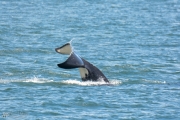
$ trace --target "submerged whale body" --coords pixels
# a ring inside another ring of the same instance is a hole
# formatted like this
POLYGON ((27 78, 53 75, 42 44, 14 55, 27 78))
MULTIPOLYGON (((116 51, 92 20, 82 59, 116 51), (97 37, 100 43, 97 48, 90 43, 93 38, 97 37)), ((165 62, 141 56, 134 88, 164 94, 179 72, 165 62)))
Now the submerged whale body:
POLYGON ((60 47, 55 49, 55 51, 61 54, 70 55, 66 61, 62 63, 58 64, 58 67, 65 69, 68 69, 79 68, 79 70, 81 77, 82 81, 103 81, 109 83, 108 79, 105 76, 99 69, 92 64, 87 61, 79 56, 72 50, 71 44, 70 42, 60 47))

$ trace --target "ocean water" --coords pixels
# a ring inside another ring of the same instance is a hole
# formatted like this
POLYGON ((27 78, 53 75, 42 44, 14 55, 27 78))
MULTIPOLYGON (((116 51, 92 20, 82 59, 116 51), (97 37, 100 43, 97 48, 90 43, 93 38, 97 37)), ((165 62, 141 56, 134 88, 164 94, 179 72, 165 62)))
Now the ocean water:
POLYGON ((86 120, 90 119, 97 120, 171 120, 169 119, 180 120, 180 0, 95 0, 12 0, 0 0, 0 99, 0 119, 5 120, 61 120, 86 120), (79 55, 99 68, 106 76, 112 85, 106 85, 100 82, 82 82, 80 76, 78 69, 67 70, 58 68, 57 64, 65 61, 69 56, 57 54, 54 49, 71 40, 74 49, 79 55))

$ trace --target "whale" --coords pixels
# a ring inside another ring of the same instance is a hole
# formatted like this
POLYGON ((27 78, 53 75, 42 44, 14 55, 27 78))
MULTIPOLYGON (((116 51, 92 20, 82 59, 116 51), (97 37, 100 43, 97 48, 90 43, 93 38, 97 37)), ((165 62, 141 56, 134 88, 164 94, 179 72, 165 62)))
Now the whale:
POLYGON ((56 48, 55 49, 56 52, 64 55, 69 55, 69 56, 65 62, 57 64, 57 65, 59 68, 68 69, 73 69, 78 68, 79 70, 82 81, 87 81, 100 82, 104 82, 109 83, 109 81, 105 75, 95 66, 83 58, 81 57, 77 54, 76 53, 73 49, 72 44, 71 46, 71 42, 69 42, 65 44, 60 47, 56 48))

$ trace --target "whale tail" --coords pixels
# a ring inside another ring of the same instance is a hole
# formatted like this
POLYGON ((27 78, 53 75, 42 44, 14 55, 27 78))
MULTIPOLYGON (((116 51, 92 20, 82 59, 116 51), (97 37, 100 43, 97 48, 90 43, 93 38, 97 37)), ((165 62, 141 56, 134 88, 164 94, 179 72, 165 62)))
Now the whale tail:
POLYGON ((72 52, 68 59, 64 62, 59 64, 58 63, 58 67, 66 69, 70 69, 75 68, 84 67, 84 64, 82 60, 78 55, 73 52, 72 52))
POLYGON ((66 44, 60 47, 55 49, 55 51, 61 54, 63 54, 70 55, 66 61, 62 63, 58 64, 58 67, 62 68, 67 69, 79 68, 79 70, 81 77, 82 81, 102 81, 102 80, 106 82, 110 82, 108 80, 102 72, 96 67, 84 59, 80 57, 74 52, 72 48, 71 43, 66 43, 66 44))
POLYGON ((66 43, 66 44, 60 47, 55 49, 55 51, 61 54, 63 54, 70 55, 72 51, 73 51, 70 43, 66 43))

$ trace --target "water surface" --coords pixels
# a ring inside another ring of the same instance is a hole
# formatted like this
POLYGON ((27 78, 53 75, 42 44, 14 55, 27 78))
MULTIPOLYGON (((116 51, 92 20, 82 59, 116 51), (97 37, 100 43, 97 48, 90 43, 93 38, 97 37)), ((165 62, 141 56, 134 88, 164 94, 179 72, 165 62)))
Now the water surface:
POLYGON ((180 54, 180 2, 177 0, 154 0, 150 1, 144 0, 131 0, 121 1, 101 0, 97 1, 87 0, 62 0, 42 1, 40 0, 12 1, 0 0, 0 7, 0 96, 0 119, 37 119, 47 120, 52 119, 56 120, 63 119, 105 119, 109 120, 120 119, 146 119, 167 120, 171 119, 178 120, 180 115, 180 54), (99 68, 108 78, 112 85, 104 85, 104 83, 82 82, 81 81, 78 69, 68 70, 58 68, 56 64, 64 62, 69 56, 60 55, 53 50, 69 41, 73 39, 72 44, 74 49, 79 55, 99 68))

